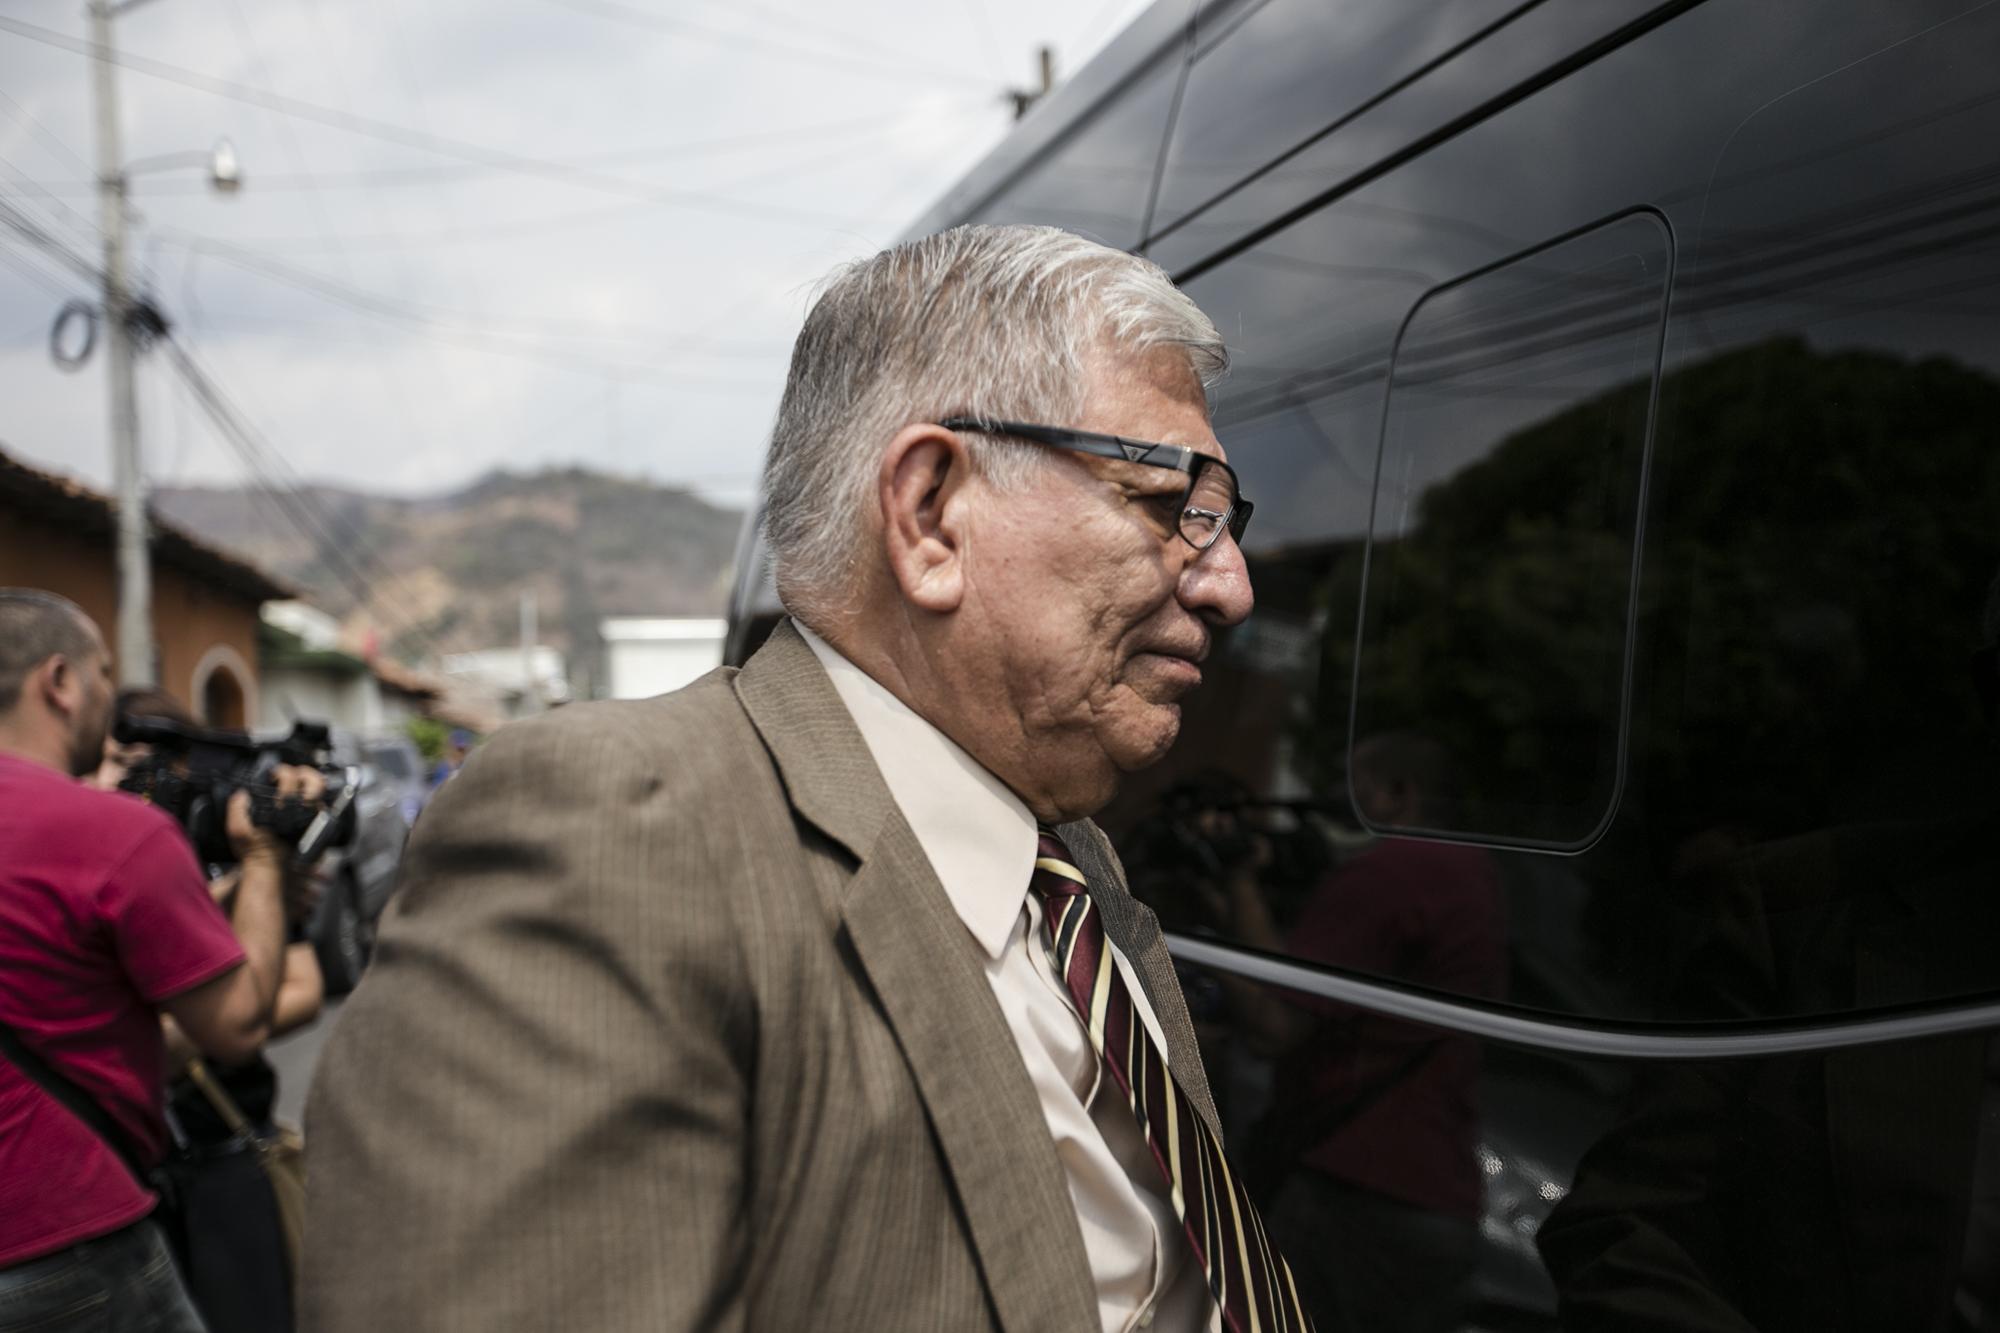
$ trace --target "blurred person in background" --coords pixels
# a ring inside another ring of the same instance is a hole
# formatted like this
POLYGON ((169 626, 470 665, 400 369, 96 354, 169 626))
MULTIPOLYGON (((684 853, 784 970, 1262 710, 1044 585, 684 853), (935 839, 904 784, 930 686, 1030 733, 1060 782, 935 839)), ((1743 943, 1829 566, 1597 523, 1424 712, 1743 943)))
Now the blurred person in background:
MULTIPOLYGON (((1252 1178, 1269 1184, 1267 1222, 1272 1238, 1303 1263, 1298 1282, 1325 1333, 1450 1333, 1461 1326, 1473 1272, 1484 1179, 1476 1160, 1479 1045, 1473 1039, 1312 995, 1264 987, 1226 976, 1221 979, 1253 1052, 1272 1059, 1272 1101, 1253 1133, 1252 1178)), ((1211 907, 1233 937, 1255 948, 1462 995, 1501 998, 1505 979, 1505 928, 1497 870, 1483 848, 1390 834, 1370 840, 1320 880, 1289 929, 1278 926, 1263 880, 1271 849, 1263 835, 1237 836, 1246 851, 1211 892, 1211 907)), ((1443 746, 1423 734, 1386 732, 1362 738, 1353 747, 1348 781, 1353 806, 1369 828, 1395 830, 1445 826, 1456 798, 1455 766, 1443 746)))
POLYGON ((166 1071, 160 1014, 170 1014, 195 1048, 226 1064, 249 1059, 268 1035, 282 972, 284 921, 277 847, 249 821, 247 798, 230 803, 227 828, 248 872, 229 916, 216 905, 180 827, 164 814, 126 796, 93 790, 77 780, 100 765, 114 700, 108 650, 96 626, 71 602, 40 590, 0 588, 0 1025, 7 1043, 0 1076, 0 1326, 124 1333, 200 1333, 202 1328, 152 1215, 158 1198, 134 1172, 159 1162, 169 1144, 162 1106, 166 1071), (105 1138, 72 1106, 95 1109, 105 1138))
POLYGON ((579 704, 501 729, 439 792, 414 833, 375 965, 329 1042, 312 1092, 306 1326, 317 1333, 520 1328, 703 1330, 1308 1329, 1290 1280, 1229 1169, 1188 1013, 1154 916, 1136 900, 1093 813, 1172 744, 1214 633, 1245 618, 1253 600, 1239 538, 1251 514, 1209 424, 1205 388, 1226 362, 1215 326, 1150 262, 1047 227, 966 227, 910 242, 848 267, 820 295, 797 342, 766 471, 767 521, 786 620, 750 662, 651 701, 579 704))
POLYGON ((466 760, 472 744, 472 734, 462 729, 452 729, 443 753, 429 775, 429 785, 433 791, 457 773, 466 760))
MULTIPOLYGON (((293 1326, 293 1280, 276 1203, 256 1161, 254 1146, 230 1124, 231 1112, 216 1104, 217 1091, 259 1138, 279 1133, 273 1118, 278 1092, 277 1072, 261 1050, 243 1063, 208 1063, 170 1015, 162 1018, 168 1053, 170 1118, 176 1144, 175 1165, 187 1210, 200 1214, 181 1221, 206 1228, 207 1243, 181 1252, 184 1279, 210 1333, 287 1333, 293 1326)), ((305 932, 316 892, 308 870, 288 861, 281 867, 287 941, 269 1035, 275 1039, 315 1021, 324 1002, 324 983, 317 955, 305 932)), ((154 686, 119 690, 113 718, 146 718, 197 731, 200 725, 176 697, 154 686)), ((257 880, 272 873, 272 864, 256 859, 225 868, 207 867, 210 893, 226 913, 233 911, 239 893, 267 891, 257 880)), ((115 791, 131 769, 153 757, 150 744, 119 742, 115 735, 106 737, 103 761, 90 784, 115 791)))

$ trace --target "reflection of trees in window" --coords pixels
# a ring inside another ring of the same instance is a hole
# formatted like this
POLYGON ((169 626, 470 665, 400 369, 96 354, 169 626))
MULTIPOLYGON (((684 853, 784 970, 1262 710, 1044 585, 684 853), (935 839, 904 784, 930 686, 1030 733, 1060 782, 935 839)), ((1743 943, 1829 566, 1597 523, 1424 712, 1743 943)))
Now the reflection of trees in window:
POLYGON ((1642 603, 1660 638, 1661 658, 1648 714, 1651 798, 1699 828, 1730 820, 1770 834, 1898 814, 1941 813, 1991 784, 1966 668, 1984 588, 2000 563, 2000 380, 1941 357, 1907 360, 1869 351, 1817 352, 1789 337, 1715 359, 1677 376, 1663 409, 1659 516, 1648 535, 1650 590, 1642 603))
MULTIPOLYGON (((1666 379, 1639 600, 1640 668, 1632 722, 1630 774, 1661 833, 1737 822, 1776 832, 1959 798, 1978 782, 1981 735, 1965 670, 1983 595, 2000 561, 2000 381, 1940 357, 1914 362, 1867 351, 1817 352, 1793 338, 1715 356, 1666 379)), ((1410 529, 1392 544, 1409 614, 1369 656, 1365 688, 1374 717, 1420 728, 1458 756, 1466 778, 1465 829, 1505 827, 1494 810, 1519 808, 1524 794, 1563 800, 1577 735, 1597 724, 1589 702, 1601 673, 1604 563, 1626 558, 1575 482, 1603 453, 1603 420, 1632 410, 1643 383, 1620 387, 1514 433, 1480 461, 1425 489, 1410 529)), ((1342 560, 1327 579, 1322 691, 1300 748, 1331 786, 1345 756, 1360 569, 1342 560)))
MULTIPOLYGON (((1357 731, 1416 730, 1433 737, 1457 758, 1466 776, 1460 806, 1432 827, 1552 841, 1575 841, 1589 834, 1609 804, 1615 758, 1631 548, 1627 525, 1603 514, 1604 488, 1579 485, 1604 459, 1608 421, 1644 422, 1647 382, 1596 397, 1511 437, 1488 456, 1424 491, 1408 535, 1377 546, 1376 563, 1394 548, 1394 628, 1368 637, 1357 731)), ((1343 685, 1353 674, 1351 636, 1342 636, 1333 670, 1343 685)))
POLYGON ((1466 660, 1511 664, 1491 679, 1487 733, 1456 740, 1497 758, 1509 781, 1474 792, 1472 804, 1433 805, 1426 827, 1569 847, 1588 843, 1613 809, 1620 770, 1633 550, 1650 412, 1650 373, 1659 355, 1671 254, 1670 236, 1656 215, 1639 211, 1613 219, 1431 292, 1416 305, 1397 340, 1380 449, 1353 722, 1354 737, 1429 730, 1429 710, 1375 686, 1385 672, 1400 679, 1466 660), (1489 486, 1486 474, 1505 468, 1510 484, 1489 486), (1550 423, 1536 432, 1520 428, 1539 417, 1550 423))

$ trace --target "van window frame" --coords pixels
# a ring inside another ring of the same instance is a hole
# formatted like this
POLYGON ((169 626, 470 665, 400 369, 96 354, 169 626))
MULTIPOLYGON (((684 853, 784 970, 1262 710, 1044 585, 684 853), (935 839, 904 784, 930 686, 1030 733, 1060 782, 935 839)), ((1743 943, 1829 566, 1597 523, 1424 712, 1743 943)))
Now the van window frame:
POLYGON ((1620 672, 1613 779, 1603 808, 1593 826, 1577 840, 1560 840, 1430 827, 1378 827, 1356 806, 1354 813, 1361 826, 1379 836, 1410 837, 1475 846, 1580 856, 1601 841, 1616 821, 1627 787, 1639 609, 1639 593, 1666 345, 1678 268, 1678 241, 1670 219, 1655 206, 1639 205, 1608 214, 1428 289, 1415 299, 1392 340, 1385 381, 1353 639, 1353 667, 1349 690, 1345 762, 1352 772, 1357 738, 1366 629, 1375 559, 1382 479, 1395 400, 1395 375, 1406 337, 1422 308, 1436 297, 1628 219, 1643 218, 1655 224, 1662 234, 1666 269, 1661 278, 1659 312, 1653 337, 1644 425, 1640 442, 1620 672))

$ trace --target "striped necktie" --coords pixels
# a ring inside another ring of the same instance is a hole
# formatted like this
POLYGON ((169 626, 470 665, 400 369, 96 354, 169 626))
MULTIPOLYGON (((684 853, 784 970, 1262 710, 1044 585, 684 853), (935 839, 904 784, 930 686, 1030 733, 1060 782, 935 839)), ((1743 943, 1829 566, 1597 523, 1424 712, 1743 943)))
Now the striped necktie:
POLYGON ((1288 1266, 1269 1240, 1246 1190, 1227 1162, 1220 1143, 1183 1093, 1135 1010, 1129 992, 1114 963, 1083 875, 1074 865, 1064 843, 1053 831, 1042 827, 1031 888, 1041 896, 1050 947, 1069 994, 1111 1076, 1125 1096, 1169 1188, 1171 1201, 1204 1270, 1214 1298, 1233 1333, 1310 1333, 1311 1325, 1301 1306, 1288 1266))

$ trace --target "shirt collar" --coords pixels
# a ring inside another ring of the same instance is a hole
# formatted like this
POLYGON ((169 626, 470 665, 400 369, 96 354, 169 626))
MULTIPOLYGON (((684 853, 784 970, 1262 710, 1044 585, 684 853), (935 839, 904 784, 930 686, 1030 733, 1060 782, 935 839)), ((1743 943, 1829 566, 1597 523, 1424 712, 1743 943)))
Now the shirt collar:
POLYGON ((991 959, 1000 958, 1024 904, 1036 854, 1038 831, 1033 814, 1006 786, 941 731, 801 623, 796 626, 821 663, 858 728, 892 796, 910 826, 960 919, 991 959))

